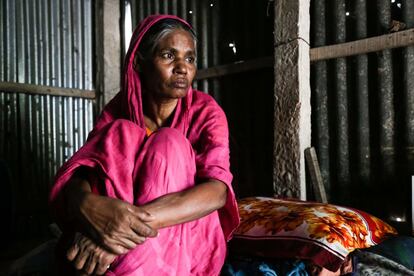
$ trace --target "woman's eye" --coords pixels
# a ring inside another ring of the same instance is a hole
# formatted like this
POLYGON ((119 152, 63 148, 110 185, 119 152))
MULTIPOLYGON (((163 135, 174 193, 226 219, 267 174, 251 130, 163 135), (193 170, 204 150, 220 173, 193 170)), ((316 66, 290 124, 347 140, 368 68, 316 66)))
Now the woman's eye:
POLYGON ((187 62, 191 63, 191 64, 195 62, 195 58, 193 57, 187 57, 186 60, 187 58, 187 62))
POLYGON ((162 54, 162 57, 166 59, 173 59, 174 58, 173 54, 169 53, 166 53, 162 54))

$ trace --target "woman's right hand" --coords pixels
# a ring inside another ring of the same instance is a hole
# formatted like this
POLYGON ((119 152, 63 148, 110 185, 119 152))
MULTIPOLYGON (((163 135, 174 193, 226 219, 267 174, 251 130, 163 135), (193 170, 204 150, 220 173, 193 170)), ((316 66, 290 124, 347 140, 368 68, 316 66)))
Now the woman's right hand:
POLYGON ((148 237, 156 237, 158 232, 146 224, 156 219, 153 216, 141 208, 120 200, 103 196, 97 195, 91 192, 89 183, 85 180, 81 179, 73 179, 78 182, 71 187, 77 187, 67 194, 69 201, 69 209, 72 209, 71 213, 75 213, 84 223, 89 234, 101 243, 101 245, 113 253, 118 255, 127 253, 131 249, 135 248, 138 244, 142 244, 148 237))

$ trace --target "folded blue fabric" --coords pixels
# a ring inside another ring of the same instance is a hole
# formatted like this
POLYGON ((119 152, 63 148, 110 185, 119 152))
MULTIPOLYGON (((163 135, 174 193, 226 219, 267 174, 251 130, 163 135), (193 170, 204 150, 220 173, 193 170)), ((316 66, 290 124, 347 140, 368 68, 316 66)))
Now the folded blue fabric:
POLYGON ((221 274, 223 276, 291 276, 307 276, 309 275, 306 270, 304 262, 297 260, 267 260, 258 258, 238 257, 234 258, 228 259, 223 267, 221 274))

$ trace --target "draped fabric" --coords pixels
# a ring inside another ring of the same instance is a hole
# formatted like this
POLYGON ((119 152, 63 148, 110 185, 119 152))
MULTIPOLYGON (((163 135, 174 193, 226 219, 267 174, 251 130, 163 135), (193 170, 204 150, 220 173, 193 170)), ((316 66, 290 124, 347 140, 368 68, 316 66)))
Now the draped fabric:
POLYGON ((232 177, 229 167, 228 127, 225 114, 213 98, 202 92, 190 88, 186 96, 178 100, 170 126, 157 131, 147 138, 142 105, 140 75, 133 69, 133 61, 141 39, 151 26, 160 20, 170 18, 187 23, 178 17, 166 15, 149 16, 140 23, 133 35, 124 65, 122 89, 104 109, 84 146, 69 159, 58 172, 50 194, 50 204, 57 220, 64 226, 65 206, 63 191, 70 178, 79 167, 84 166, 93 169, 99 177, 99 181, 91 183, 93 191, 102 195, 124 200, 132 204, 141 205, 164 194, 189 188, 196 184, 197 180, 214 179, 222 181, 228 186, 227 200, 224 207, 199 220, 161 229, 158 238, 149 239, 143 244, 116 260, 108 274, 127 275, 217 275, 225 257, 226 247, 225 240, 229 240, 233 231, 239 222, 237 206, 231 185, 232 177))

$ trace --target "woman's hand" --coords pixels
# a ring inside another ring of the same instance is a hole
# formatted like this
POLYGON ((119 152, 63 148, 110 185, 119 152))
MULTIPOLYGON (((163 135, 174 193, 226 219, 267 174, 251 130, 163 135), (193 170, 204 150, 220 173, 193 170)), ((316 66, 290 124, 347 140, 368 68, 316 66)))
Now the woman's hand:
POLYGON ((80 233, 76 233, 74 240, 71 246, 67 251, 67 259, 72 262, 75 267, 80 273, 80 275, 103 275, 117 256, 109 252, 101 247, 97 245, 90 239, 80 233))
POLYGON ((84 203, 80 207, 80 211, 84 219, 92 226, 103 246, 107 248, 115 254, 124 254, 131 249, 135 248, 137 244, 141 244, 149 237, 156 237, 158 232, 146 224, 155 218, 139 207, 130 204, 120 200, 97 195, 91 193, 86 196, 84 203))
POLYGON ((156 237, 158 232, 146 224, 156 219, 149 213, 141 208, 120 200, 94 194, 90 190, 90 185, 86 180, 80 179, 73 179, 76 183, 73 184, 67 194, 69 212, 79 218, 87 228, 87 232, 103 246, 113 253, 118 255, 127 253, 131 249, 135 248, 137 244, 141 244, 149 237, 156 237))

